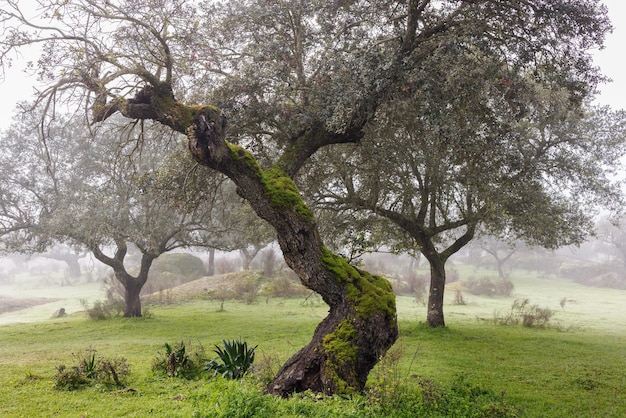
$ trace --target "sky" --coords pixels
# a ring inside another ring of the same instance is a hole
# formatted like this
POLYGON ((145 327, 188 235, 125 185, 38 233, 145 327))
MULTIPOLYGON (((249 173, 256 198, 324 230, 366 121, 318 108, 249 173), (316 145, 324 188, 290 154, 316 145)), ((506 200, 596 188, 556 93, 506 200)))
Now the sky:
MULTIPOLYGON (((614 28, 613 33, 609 34, 605 42, 605 49, 594 52, 594 60, 605 75, 612 79, 611 83, 601 86, 600 94, 597 100, 599 104, 609 105, 615 109, 626 109, 626 73, 623 59, 626 52, 626 0, 604 0, 603 3, 608 7, 611 20, 614 28)), ((0 81, 0 131, 8 127, 18 101, 32 99, 34 79, 25 76, 23 71, 26 59, 20 62, 15 63, 14 67, 5 73, 5 79, 0 81)))

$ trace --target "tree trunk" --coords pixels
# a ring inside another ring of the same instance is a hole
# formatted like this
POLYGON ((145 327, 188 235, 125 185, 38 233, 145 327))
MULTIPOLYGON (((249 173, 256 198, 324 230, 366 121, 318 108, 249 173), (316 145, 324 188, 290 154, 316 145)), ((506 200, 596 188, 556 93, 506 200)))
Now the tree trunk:
POLYGON ((316 329, 312 341, 292 357, 279 371, 273 382, 267 388, 268 392, 284 396, 306 390, 328 393, 353 393, 363 389, 369 372, 379 359, 397 339, 398 331, 394 296, 389 282, 349 265, 345 259, 328 251, 323 245, 318 233, 314 218, 302 201, 296 186, 280 167, 272 167, 263 171, 250 153, 241 147, 226 143, 223 138, 224 123, 207 122, 207 116, 198 115, 188 131, 190 151, 198 161, 229 176, 237 186, 239 194, 247 200, 258 215, 270 223, 276 230, 278 241, 287 265, 297 273, 302 283, 319 294, 330 307, 330 313, 316 329))
POLYGON ((242 262, 242 271, 246 271, 250 269, 250 264, 253 258, 246 249, 241 249, 239 250, 242 262))
POLYGON ((211 248, 208 252, 209 254, 208 263, 208 267, 207 276, 213 276, 215 273, 215 249, 211 248))
POLYGON ((146 282, 148 277, 149 270, 154 260, 160 253, 143 252, 142 255, 140 269, 136 278, 128 273, 124 265, 124 261, 127 251, 126 243, 122 238, 116 241, 117 248, 114 257, 109 257, 104 254, 97 245, 92 245, 90 249, 98 260, 112 268, 116 279, 121 283, 124 288, 124 298, 125 302, 124 317, 142 317, 140 294, 141 290, 146 282))
POLYGON ((496 263, 499 276, 499 277, 502 281, 505 277, 504 270, 503 266, 505 261, 502 260, 496 257, 496 263))
POLYGON ((125 304, 124 313, 124 317, 128 318, 133 317, 142 317, 142 312, 140 294, 143 284, 138 280, 126 274, 126 279, 122 282, 117 275, 116 276, 124 286, 125 291, 124 298, 125 304))
POLYGON ((430 264, 430 268, 431 276, 428 301, 427 322, 433 328, 445 326, 443 306, 444 302, 444 295, 446 280, 445 265, 445 261, 436 256, 430 256, 425 258, 427 258, 430 264))
POLYGON ((72 257, 70 258, 65 258, 64 260, 68 267, 68 274, 70 278, 79 278, 81 275, 81 270, 80 265, 78 262, 78 258, 76 257, 72 257))

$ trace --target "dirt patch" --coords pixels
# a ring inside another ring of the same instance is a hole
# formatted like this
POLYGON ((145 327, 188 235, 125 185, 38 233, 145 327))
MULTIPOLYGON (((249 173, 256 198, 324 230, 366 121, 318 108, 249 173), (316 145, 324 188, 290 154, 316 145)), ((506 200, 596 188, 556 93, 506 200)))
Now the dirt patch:
POLYGON ((20 310, 28 308, 35 306, 49 303, 54 302, 60 299, 48 298, 16 298, 0 295, 0 314, 8 312, 20 310))

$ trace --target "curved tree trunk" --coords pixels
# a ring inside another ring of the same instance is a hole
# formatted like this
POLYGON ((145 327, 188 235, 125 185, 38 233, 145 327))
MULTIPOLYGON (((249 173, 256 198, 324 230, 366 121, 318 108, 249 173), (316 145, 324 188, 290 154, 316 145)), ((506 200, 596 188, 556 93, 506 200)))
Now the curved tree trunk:
POLYGON ((124 265, 124 260, 127 250, 126 243, 122 240, 116 241, 117 249, 113 257, 109 257, 104 254, 97 245, 92 245, 90 248, 96 258, 113 269, 116 280, 120 282, 124 288, 124 298, 125 304, 124 313, 124 317, 141 317, 142 313, 140 293, 148 278, 148 273, 153 261, 157 258, 157 255, 147 252, 142 254, 140 269, 137 276, 133 276, 128 273, 124 265))
POLYGON ((280 370, 274 380, 267 388, 268 392, 284 396, 307 389, 327 393, 349 393, 363 389, 369 372, 379 359, 396 340, 398 331, 394 296, 389 282, 349 265, 345 259, 328 251, 323 245, 318 233, 314 218, 302 201, 299 192, 291 179, 278 167, 262 170, 252 155, 241 147, 227 143, 223 136, 224 125, 200 113, 187 131, 190 150, 198 161, 229 176, 237 184, 239 194, 247 200, 258 215, 270 223, 276 230, 278 241, 286 262, 298 275, 304 285, 320 294, 330 308, 330 313, 317 328, 311 342, 291 358, 280 370))
POLYGON ((131 276, 125 272, 115 272, 116 279, 124 286, 124 297, 125 307, 123 316, 127 318, 132 317, 142 317, 142 310, 140 297, 140 293, 143 286, 140 280, 131 276))

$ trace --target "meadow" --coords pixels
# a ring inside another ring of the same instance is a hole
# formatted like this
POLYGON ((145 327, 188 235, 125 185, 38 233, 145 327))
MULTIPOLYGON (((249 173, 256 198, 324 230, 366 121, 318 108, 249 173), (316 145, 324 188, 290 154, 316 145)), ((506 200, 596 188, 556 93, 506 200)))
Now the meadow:
POLYGON ((0 325, 0 417, 36 417, 40 416, 81 417, 151 416, 184 417, 364 417, 461 416, 580 417, 626 417, 626 336, 625 291, 584 287, 562 279, 544 279, 517 271, 510 277, 516 286, 512 297, 464 296, 466 305, 453 305, 454 292, 447 292, 446 329, 431 329, 424 324, 426 308, 409 296, 398 297, 400 339, 370 375, 367 392, 361 395, 328 397, 307 393, 284 400, 262 394, 262 388, 281 363, 308 342, 317 323, 326 315, 327 307, 317 298, 260 298, 252 305, 227 300, 221 312, 219 301, 196 300, 149 307, 146 317, 135 319, 88 320, 84 313, 70 311, 66 317, 0 325), (166 377, 153 372, 151 366, 164 344, 185 341, 188 347, 204 348, 208 357, 223 339, 241 339, 257 346, 255 371, 240 381, 204 377, 193 380, 166 377), (78 354, 90 348, 105 357, 125 357, 132 371, 123 389, 95 385, 72 391, 55 389, 53 383, 58 364, 73 365, 78 354), (516 298, 529 298, 531 302, 556 311, 547 328, 495 325, 494 316, 506 314, 516 298))

